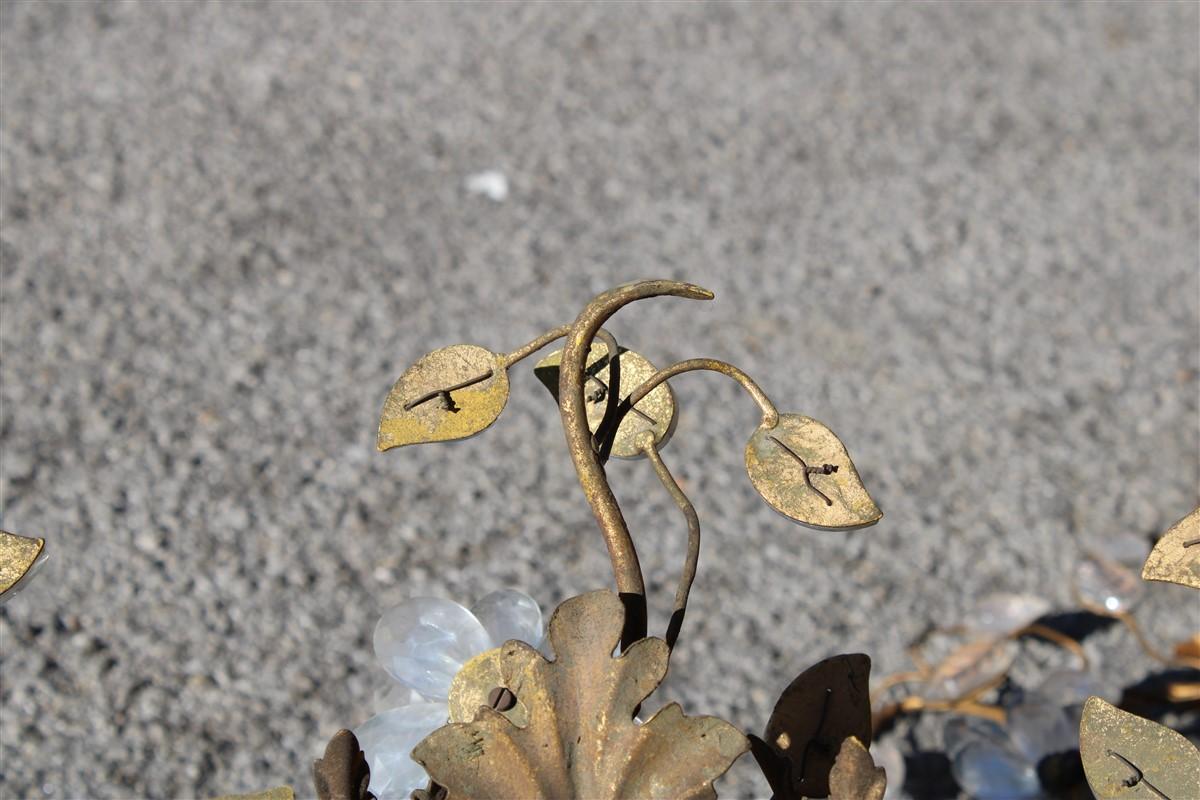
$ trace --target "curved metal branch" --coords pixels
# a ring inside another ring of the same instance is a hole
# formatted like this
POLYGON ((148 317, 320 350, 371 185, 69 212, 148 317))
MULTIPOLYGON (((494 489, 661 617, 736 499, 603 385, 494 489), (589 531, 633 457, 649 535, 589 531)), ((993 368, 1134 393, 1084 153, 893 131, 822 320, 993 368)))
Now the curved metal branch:
POLYGON ((655 296, 669 295, 693 299, 712 299, 712 293, 695 285, 666 280, 651 280, 625 285, 597 296, 579 315, 568 334, 560 365, 559 389, 560 411, 569 450, 586 497, 601 528, 610 556, 618 591, 626 605, 625 629, 622 635, 622 649, 646 635, 646 614, 644 582, 633 543, 618 504, 609 485, 600 459, 592 445, 592 435, 587 422, 584 393, 586 357, 592 340, 605 321, 622 307, 634 301, 655 296))
POLYGON ((597 432, 596 439, 602 446, 602 457, 606 456, 611 444, 611 437, 627 413, 658 386, 673 377, 689 371, 713 371, 726 376, 738 382, 758 405, 762 413, 762 426, 772 429, 778 423, 779 415, 775 406, 753 379, 739 368, 726 362, 713 359, 699 358, 679 362, 659 371, 636 388, 623 400, 616 414, 608 425, 602 425, 597 432))
POLYGON ((639 442, 658 478, 684 516, 688 527, 688 538, 687 553, 677 588, 674 607, 665 637, 668 647, 672 649, 677 641, 686 611, 689 594, 697 572, 701 533, 698 515, 693 505, 685 494, 660 456, 651 433, 645 431, 639 442))
POLYGON ((567 335, 571 329, 571 324, 565 324, 550 330, 525 345, 510 353, 505 358, 504 365, 506 369, 510 368, 515 364, 554 341, 567 335))

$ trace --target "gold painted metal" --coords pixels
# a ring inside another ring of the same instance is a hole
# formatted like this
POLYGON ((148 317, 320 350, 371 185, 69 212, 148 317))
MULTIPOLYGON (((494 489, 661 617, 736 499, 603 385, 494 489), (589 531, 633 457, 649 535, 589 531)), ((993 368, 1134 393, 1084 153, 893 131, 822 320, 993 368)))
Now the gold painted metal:
POLYGON ((377 446, 380 451, 412 444, 463 439, 483 431, 496 420, 507 402, 509 386, 504 357, 473 345, 454 345, 433 351, 404 372, 394 385, 385 402, 378 431, 377 446))
POLYGON ((323 757, 313 762, 313 780, 319 800, 369 800, 374 797, 369 791, 370 769, 357 739, 351 731, 344 729, 337 732, 327 744, 323 757))
MULTIPOLYGON (((667 674, 668 647, 656 637, 635 642, 618 657, 611 656, 625 629, 622 599, 608 591, 597 591, 567 600, 553 614, 548 629, 556 660, 550 661, 520 641, 505 643, 498 658, 512 663, 500 669, 508 688, 528 711, 524 728, 485 704, 479 705, 471 722, 453 722, 432 733, 413 750, 413 757, 452 798, 540 798, 602 800, 620 798, 716 798, 712 783, 749 747, 746 739, 733 725, 712 717, 685 717, 677 704, 669 704, 644 723, 635 722, 634 714, 667 674)), ((466 692, 478 695, 495 673, 489 660, 474 659, 459 672, 454 684, 476 684, 466 692)))
POLYGON ((750 480, 767 503, 784 515, 808 527, 830 530, 849 530, 873 525, 882 517, 882 513, 867 492, 842 442, 824 424, 805 416, 785 413, 775 426, 764 425, 757 429, 746 446, 745 460, 750 480))
MULTIPOLYGON (((675 399, 669 385, 663 384, 648 394, 620 421, 611 445, 610 455, 625 459, 642 458, 645 454, 637 442, 643 433, 649 433, 658 447, 664 446, 674 430, 677 417, 675 399)), ((586 361, 588 379, 585 383, 586 414, 590 431, 596 435, 603 421, 611 399, 618 396, 611 391, 613 381, 609 346, 603 342, 592 342, 586 361)), ((624 387, 636 387, 655 374, 656 369, 645 357, 631 350, 619 349, 619 392, 629 396, 624 387)), ((536 375, 558 401, 560 365, 562 354, 561 350, 550 353, 535 366, 536 375)))
POLYGON ((781 694, 767 723, 762 739, 752 738, 753 753, 778 800, 798 800, 804 797, 826 797, 830 792, 831 773, 839 745, 848 737, 856 737, 861 741, 870 742, 872 733, 869 685, 870 659, 864 654, 836 655, 818 662, 797 676, 781 694))
POLYGON ((1153 548, 1143 567, 1142 579, 1176 583, 1200 590, 1200 509, 1199 507, 1166 531, 1153 548))
POLYGON ((829 777, 830 800, 883 800, 887 785, 885 770, 876 766, 868 750, 858 738, 851 736, 843 741, 829 777))
POLYGON ((701 532, 698 515, 692 503, 680 487, 659 453, 657 444, 650 431, 643 431, 639 437, 638 442, 660 481, 682 513, 688 526, 688 542, 684 565, 677 587, 674 606, 665 637, 668 647, 673 649, 680 633, 685 614, 691 587, 697 573, 701 539, 701 532))
MULTIPOLYGON (((646 634, 646 614, 644 582, 634 545, 622 513, 609 485, 598 453, 594 449, 591 431, 588 427, 585 394, 585 360, 593 338, 603 325, 617 310, 636 300, 665 295, 694 299, 712 299, 712 293, 695 285, 663 280, 650 280, 625 285, 597 296, 578 316, 567 337, 561 363, 559 393, 560 411, 568 448, 585 495, 601 528, 613 567, 618 591, 626 602, 625 629, 621 645, 626 648, 646 634)), ((631 406, 641 399, 631 397, 631 406)))
POLYGON ((0 597, 4 596, 26 577, 44 551, 45 539, 25 537, 0 530, 0 597))
POLYGON ((1187 800, 1200 797, 1200 751, 1182 735, 1166 727, 1121 710, 1097 697, 1091 697, 1085 702, 1080 728, 1080 755, 1089 785, 1099 800, 1187 800))
POLYGON ((259 792, 255 792, 247 794, 227 795, 215 799, 218 800, 295 800, 294 790, 288 786, 281 786, 259 792))

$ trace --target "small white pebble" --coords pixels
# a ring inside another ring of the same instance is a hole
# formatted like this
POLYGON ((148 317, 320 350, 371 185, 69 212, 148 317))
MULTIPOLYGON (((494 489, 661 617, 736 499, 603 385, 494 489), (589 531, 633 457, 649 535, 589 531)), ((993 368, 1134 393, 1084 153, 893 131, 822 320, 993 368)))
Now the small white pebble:
POLYGON ((508 179, 503 173, 496 170, 487 170, 467 176, 466 187, 468 192, 474 195, 482 195, 495 202, 502 202, 507 198, 509 190, 508 179))

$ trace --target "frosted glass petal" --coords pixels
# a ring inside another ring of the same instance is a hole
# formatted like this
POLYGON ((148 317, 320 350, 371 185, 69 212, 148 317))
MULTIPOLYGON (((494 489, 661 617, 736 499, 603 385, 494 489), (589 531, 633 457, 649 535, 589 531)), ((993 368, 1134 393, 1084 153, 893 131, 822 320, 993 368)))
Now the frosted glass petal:
POLYGON ((1046 756, 1078 749, 1079 743, 1077 728, 1072 728, 1069 716, 1061 706, 1035 693, 1024 702, 1009 711, 1007 726, 1012 741, 1017 750, 1032 764, 1037 764, 1046 756))
POLYGON ((1082 705, 1089 696, 1107 697, 1110 693, 1105 690, 1104 686, 1089 673, 1078 670, 1063 669, 1052 672, 1041 682, 1036 693, 1059 706, 1082 705))
POLYGON ((1006 634, 1026 626, 1045 614, 1051 609, 1050 601, 1038 596, 1029 594, 997 593, 989 595, 976 604, 968 624, 972 629, 982 632, 998 634, 1006 634))
POLYGON ((383 712, 369 719, 353 731, 364 753, 370 769, 370 790, 378 800, 407 800, 414 789, 424 787, 429 780, 423 768, 411 759, 411 751, 418 743, 448 720, 448 707, 440 703, 418 703, 383 712))
POLYGON ((1040 796, 1041 789, 1035 767, 1009 751, 980 743, 974 743, 961 750, 952 762, 952 771, 957 781, 970 797, 980 800, 1031 800, 1040 796))
POLYGON ((473 614, 457 603, 436 598, 414 598, 386 612, 377 624, 374 635, 374 647, 376 655, 383 667, 398 680, 430 699, 447 699, 452 679, 466 661, 491 647, 490 640, 483 626, 473 614))
POLYGON ((996 722, 973 716, 952 717, 946 724, 943 731, 944 748, 950 758, 954 760, 960 752, 970 747, 978 745, 1000 749, 1011 749, 1008 732, 996 722))
POLYGON ((373 694, 373 708, 377 711, 388 710, 414 704, 430 702, 420 694, 420 693, 408 686, 395 680, 388 674, 385 679, 373 694))
POLYGON ((513 639, 525 642, 535 647, 541 643, 544 630, 541 610, 536 601, 528 595, 517 590, 505 589, 490 593, 476 603, 472 610, 490 635, 493 646, 499 646, 505 642, 513 639))
POLYGON ((895 745, 893 739, 889 739, 873 742, 870 747, 870 753, 876 765, 884 768, 886 775, 886 781, 885 800, 893 800, 901 796, 901 789, 904 783, 906 766, 904 758, 895 745))

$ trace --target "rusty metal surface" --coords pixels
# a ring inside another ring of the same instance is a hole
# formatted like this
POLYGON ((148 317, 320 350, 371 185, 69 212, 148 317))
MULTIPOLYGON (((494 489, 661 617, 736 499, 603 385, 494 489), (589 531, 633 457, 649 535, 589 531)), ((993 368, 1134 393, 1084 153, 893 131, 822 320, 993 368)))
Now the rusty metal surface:
POLYGON ((1089 785, 1099 800, 1189 800, 1200 797, 1200 751, 1182 735, 1164 726, 1121 710, 1097 697, 1092 697, 1085 703, 1080 728, 1080 754, 1089 785))
POLYGON ((1143 566, 1142 577, 1146 580, 1171 582, 1200 589, 1200 507, 1166 531, 1156 544, 1143 566))
MULTIPOLYGON (((639 640, 616 658, 612 654, 623 633, 625 608, 617 594, 599 590, 565 601, 552 616, 549 629, 556 660, 548 662, 540 653, 518 642, 509 642, 489 657, 473 660, 455 678, 456 697, 489 697, 499 675, 528 717, 522 728, 509 717, 480 702, 471 721, 456 721, 437 730, 418 745, 413 755, 451 798, 489 798, 504 797, 603 800, 607 798, 715 798, 712 782, 749 748, 746 738, 733 725, 712 717, 685 717, 677 704, 668 705, 643 724, 633 719, 639 708, 664 678, 669 663, 666 642, 656 638, 639 640)), ((453 713, 461 720, 466 708, 460 701, 453 713)))

